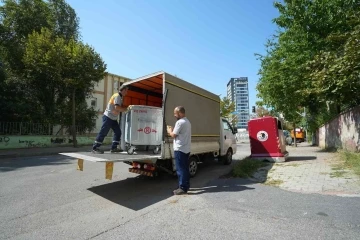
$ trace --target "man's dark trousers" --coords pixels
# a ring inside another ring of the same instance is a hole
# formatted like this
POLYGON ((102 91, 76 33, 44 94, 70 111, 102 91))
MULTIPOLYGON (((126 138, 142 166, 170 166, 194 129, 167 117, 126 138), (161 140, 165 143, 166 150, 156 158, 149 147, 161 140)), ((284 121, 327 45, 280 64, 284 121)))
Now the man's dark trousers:
POLYGON ((174 151, 175 158, 176 168, 177 173, 179 182, 179 188, 186 192, 189 190, 190 186, 190 180, 189 163, 189 159, 190 153, 184 153, 180 151, 174 151))
POLYGON ((96 138, 95 142, 93 146, 93 149, 100 147, 103 142, 104 139, 107 135, 110 129, 112 129, 114 132, 113 140, 111 149, 115 149, 119 143, 120 142, 121 132, 119 124, 116 120, 113 120, 108 117, 104 115, 103 114, 102 120, 103 118, 103 123, 101 129, 96 138))

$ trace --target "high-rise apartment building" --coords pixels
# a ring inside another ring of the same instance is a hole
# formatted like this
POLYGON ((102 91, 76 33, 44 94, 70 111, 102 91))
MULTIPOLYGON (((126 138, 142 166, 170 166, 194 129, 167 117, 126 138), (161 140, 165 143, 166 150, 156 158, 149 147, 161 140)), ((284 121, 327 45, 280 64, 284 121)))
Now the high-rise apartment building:
POLYGON ((241 77, 237 78, 231 78, 227 85, 227 96, 230 100, 230 101, 235 103, 235 111, 238 112, 237 117, 237 126, 235 126, 239 129, 247 129, 247 124, 249 120, 249 99, 248 82, 248 78, 246 77, 241 77))

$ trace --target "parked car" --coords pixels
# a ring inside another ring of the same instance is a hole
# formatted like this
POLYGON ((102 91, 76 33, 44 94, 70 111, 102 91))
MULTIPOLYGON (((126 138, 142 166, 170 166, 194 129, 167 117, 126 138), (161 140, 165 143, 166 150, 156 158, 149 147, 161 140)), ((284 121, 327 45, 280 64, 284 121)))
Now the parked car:
POLYGON ((289 131, 287 130, 283 130, 284 135, 285 139, 286 145, 292 145, 293 140, 289 131))

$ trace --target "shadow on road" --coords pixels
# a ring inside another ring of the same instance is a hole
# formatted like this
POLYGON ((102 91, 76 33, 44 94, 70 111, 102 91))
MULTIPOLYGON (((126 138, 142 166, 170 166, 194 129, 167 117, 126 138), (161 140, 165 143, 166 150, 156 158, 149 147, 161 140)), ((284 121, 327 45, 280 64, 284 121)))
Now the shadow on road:
POLYGON ((302 161, 306 161, 315 160, 318 158, 315 156, 293 156, 291 157, 290 157, 285 161, 287 162, 302 161))
MULTIPOLYGON (((174 177, 169 175, 165 175, 158 178, 152 178, 141 176, 133 178, 128 178, 124 180, 97 186, 88 189, 88 190, 108 200, 133 210, 137 211, 157 203, 173 196, 172 191, 178 187, 177 177, 174 177)), ((234 161, 231 166, 225 166, 218 162, 208 163, 205 165, 200 165, 201 167, 195 177, 190 180, 191 187, 188 195, 195 195, 207 193, 244 191, 245 190, 252 189, 238 183, 245 180, 239 179, 233 183, 234 180, 229 181, 229 179, 216 179, 220 176, 228 172, 237 161, 234 161)), ((249 182, 246 184, 254 184, 254 182, 249 182)))
POLYGON ((335 153, 339 150, 338 149, 333 147, 331 148, 327 148, 321 149, 317 146, 315 147, 319 148, 319 149, 315 151, 318 152, 331 153, 335 153))
MULTIPOLYGON (((254 188, 248 187, 239 183, 240 182, 244 181, 244 179, 240 179, 236 178, 238 179, 232 179, 226 182, 224 181, 216 181, 218 182, 211 184, 207 184, 210 186, 207 186, 199 188, 191 188, 189 192, 188 191, 188 195, 198 195, 206 193, 230 192, 238 192, 246 190, 252 190, 256 188, 254 188)), ((254 184, 254 182, 250 182, 250 181, 246 184, 254 184)))
POLYGON ((124 180, 102 185, 93 187, 88 189, 90 191, 102 197, 115 203, 136 211, 140 210, 163 200, 171 196, 172 191, 176 186, 176 179, 170 176, 157 179, 153 179, 148 177, 139 176, 134 178, 128 178, 124 180))

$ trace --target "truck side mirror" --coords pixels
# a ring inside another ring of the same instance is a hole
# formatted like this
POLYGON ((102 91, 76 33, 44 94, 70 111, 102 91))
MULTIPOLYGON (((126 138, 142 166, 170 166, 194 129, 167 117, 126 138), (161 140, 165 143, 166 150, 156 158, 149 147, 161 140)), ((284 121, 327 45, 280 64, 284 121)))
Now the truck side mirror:
POLYGON ((237 132, 237 127, 233 127, 233 134, 236 134, 237 132))

